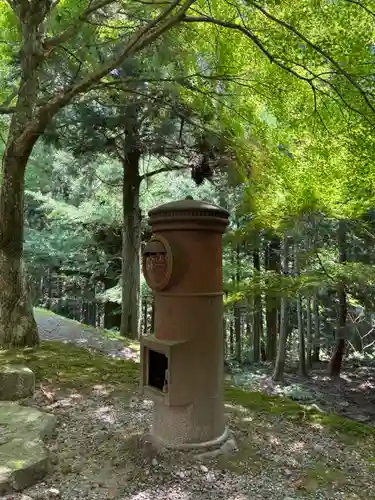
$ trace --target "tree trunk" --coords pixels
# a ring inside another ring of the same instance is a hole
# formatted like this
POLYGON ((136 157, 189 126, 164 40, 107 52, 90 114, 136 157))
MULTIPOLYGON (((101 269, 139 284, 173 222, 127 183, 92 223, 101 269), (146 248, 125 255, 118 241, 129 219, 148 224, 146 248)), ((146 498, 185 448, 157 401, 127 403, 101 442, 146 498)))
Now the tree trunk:
MULTIPOLYGON (((274 361, 276 357, 277 342, 278 313, 280 305, 280 301, 274 297, 266 296, 266 317, 267 329, 266 352, 267 360, 274 361)), ((280 273, 280 237, 274 236, 269 242, 266 248, 265 255, 265 266, 266 270, 280 273)))
POLYGON ((312 335, 312 324, 311 303, 311 297, 307 295, 306 304, 306 316, 307 338, 307 364, 308 368, 312 368, 312 350, 313 346, 312 335))
POLYGON ((151 303, 151 309, 150 326, 150 331, 151 335, 154 331, 155 319, 155 301, 154 296, 152 296, 151 303))
POLYGON ((39 341, 37 327, 33 314, 25 268, 22 259, 23 234, 24 188, 24 173, 28 157, 17 157, 17 149, 12 141, 5 151, 3 159, 2 179, 0 193, 0 348, 35 346, 39 341))
POLYGON ((2 161, 2 175, 0 191, 0 348, 31 346, 39 343, 37 326, 34 318, 26 272, 22 259, 24 228, 24 180, 26 165, 37 139, 43 132, 51 116, 49 114, 35 113, 39 84, 39 70, 42 69, 43 59, 40 55, 41 47, 41 26, 50 7, 50 3, 13 2, 15 15, 17 15, 21 45, 19 52, 20 62, 19 82, 17 100, 10 124, 5 152, 2 161))
POLYGON ((147 335, 148 329, 148 302, 147 297, 144 297, 143 304, 143 335, 147 335))
MULTIPOLYGON (((338 320, 338 326, 336 330, 336 343, 331 358, 329 368, 329 373, 331 377, 340 377, 341 368, 345 350, 345 330, 347 315, 347 300, 344 283, 339 283, 338 288, 339 309, 338 320)), ((342 265, 347 261, 346 251, 346 225, 344 220, 339 220, 338 227, 338 239, 339 261, 342 265)))
MULTIPOLYGON (((280 329, 279 340, 276 359, 275 366, 273 374, 273 378, 275 381, 279 381, 283 379, 285 365, 286 355, 286 350, 288 334, 288 298, 286 294, 283 294, 281 300, 280 323, 280 329)), ((287 235, 284 236, 283 253, 283 275, 286 276, 288 275, 288 262, 289 244, 288 237, 287 235)))
MULTIPOLYGON (((254 296, 253 305, 254 303, 253 316, 253 348, 254 352, 253 361, 257 364, 260 360, 260 346, 262 334, 262 297, 260 293, 254 296)), ((253 263, 254 269, 256 273, 260 274, 260 259, 259 250, 257 249, 253 251, 253 263)))
POLYGON ((122 276, 121 274, 122 285, 121 335, 133 338, 138 338, 139 332, 140 304, 139 305, 140 287, 140 239, 141 235, 140 226, 140 218, 139 195, 141 178, 139 174, 139 169, 140 151, 129 149, 123 163, 123 225, 122 236, 123 240, 122 247, 122 276))
MULTIPOLYGON (((253 299, 249 299, 247 302, 246 307, 246 325, 245 332, 248 343, 249 346, 253 345, 253 337, 252 318, 252 314, 253 308, 252 304, 254 303, 253 299)), ((253 362, 253 359, 249 359, 250 362, 253 362)))
POLYGON ((241 323, 241 310, 238 304, 234 304, 234 321, 235 343, 235 358, 238 363, 241 363, 242 354, 241 323))
POLYGON ((319 302, 317 294, 315 294, 313 298, 313 305, 314 327, 315 328, 314 335, 314 341, 313 350, 312 361, 316 363, 320 362, 320 323, 319 306, 319 302))
MULTIPOLYGON (((301 295, 297 292, 296 303, 298 332, 299 342, 299 374, 304 377, 308 376, 307 375, 306 358, 305 345, 305 334, 303 320, 303 316, 302 299, 301 295)), ((295 271, 295 275, 298 276, 300 275, 299 260, 298 250, 298 246, 299 245, 295 244, 294 249, 295 271)))
POLYGON ((232 355, 233 357, 234 351, 234 324, 233 315, 231 315, 230 318, 230 328, 229 343, 229 347, 230 355, 232 355))

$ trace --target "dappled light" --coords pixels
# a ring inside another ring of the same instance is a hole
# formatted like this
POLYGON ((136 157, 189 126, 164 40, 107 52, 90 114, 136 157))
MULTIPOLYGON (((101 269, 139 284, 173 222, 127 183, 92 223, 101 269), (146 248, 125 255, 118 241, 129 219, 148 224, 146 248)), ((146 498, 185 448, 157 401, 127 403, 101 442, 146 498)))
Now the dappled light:
MULTIPOLYGON (((58 416, 60 423, 57 440, 51 443, 51 449, 59 458, 55 473, 62 474, 68 480, 78 473, 86 477, 88 491, 98 483, 102 496, 115 495, 125 488, 129 498, 171 499, 196 498, 197 493, 233 500, 248 496, 242 489, 246 490, 249 478, 269 496, 301 491, 310 494, 333 485, 344 484, 348 489, 353 473, 359 481, 367 466, 362 455, 367 448, 371 458, 373 434, 371 428, 358 424, 354 430, 337 417, 306 410, 292 401, 278 397, 246 392, 227 386, 226 391, 226 412, 238 443, 239 451, 204 465, 186 462, 184 457, 174 453, 162 454, 144 441, 151 423, 153 401, 137 397, 135 384, 138 374, 138 365, 118 359, 103 358, 101 354, 90 352, 83 348, 56 342, 45 342, 38 351, 28 350, 22 353, 13 351, 3 352, 0 359, 22 359, 30 366, 37 368, 37 383, 46 390, 54 388, 55 400, 51 402, 39 389, 31 402, 58 416), (344 449, 337 432, 352 432, 357 442, 363 436, 367 445, 361 447, 361 455, 356 454, 354 449, 344 449), (71 373, 63 360, 68 356, 72 359, 71 373), (159 484, 162 477, 169 477, 168 485, 159 484), (106 377, 109 384, 100 383, 99 377, 106 377), (80 379, 76 379, 78 366, 82 369, 80 379), (138 477, 134 486, 130 478, 138 477), (346 463, 357 465, 348 469, 346 463), (103 468, 104 461, 110 465, 103 468)), ((53 474, 49 484, 54 485, 53 474)))

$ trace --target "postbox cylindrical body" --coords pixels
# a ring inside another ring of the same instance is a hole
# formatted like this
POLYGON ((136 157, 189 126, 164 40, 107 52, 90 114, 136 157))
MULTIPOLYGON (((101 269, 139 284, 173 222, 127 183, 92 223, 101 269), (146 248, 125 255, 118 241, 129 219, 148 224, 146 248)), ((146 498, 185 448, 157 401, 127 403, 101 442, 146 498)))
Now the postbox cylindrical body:
POLYGON ((146 280, 153 290, 155 303, 154 334, 142 340, 142 383, 144 391, 154 399, 153 421, 151 433, 155 440, 166 446, 175 448, 215 441, 225 436, 225 428, 223 393, 223 335, 222 326, 223 304, 222 277, 222 235, 228 223, 229 212, 214 205, 192 200, 182 200, 157 207, 149 213, 153 236, 144 249, 143 258, 143 269, 146 280))

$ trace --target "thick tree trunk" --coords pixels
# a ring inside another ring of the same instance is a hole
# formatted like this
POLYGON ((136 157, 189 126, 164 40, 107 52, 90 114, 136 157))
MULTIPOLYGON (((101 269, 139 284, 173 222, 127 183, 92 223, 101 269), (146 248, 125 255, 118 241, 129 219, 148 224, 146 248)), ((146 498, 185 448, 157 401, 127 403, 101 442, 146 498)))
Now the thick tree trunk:
POLYGON ((22 259, 23 233, 23 210, 24 172, 28 156, 21 158, 17 157, 15 147, 12 143, 7 149, 3 158, 3 164, 2 179, 0 191, 0 348, 35 346, 39 341, 37 327, 33 314, 25 268, 22 259))
MULTIPOLYGON (((286 350, 288 334, 288 299, 287 295, 283 294, 281 299, 280 322, 280 330, 278 346, 277 353, 273 375, 273 379, 276 381, 282 380, 284 375, 285 362, 286 358, 286 350)), ((286 276, 288 275, 288 264, 289 244, 288 237, 287 235, 284 236, 283 253, 283 275, 286 276)))
MULTIPOLYGON (((277 345, 278 314, 280 305, 280 301, 274 297, 266 296, 266 318, 267 328, 266 351, 267 360, 274 361, 276 357, 277 345)), ((275 235, 269 242, 266 248, 265 255, 265 266, 266 270, 280 273, 280 239, 275 235)))
POLYGON ((122 295, 121 334, 131 338, 139 338, 140 303, 139 299, 140 293, 140 218, 139 193, 141 178, 139 174, 139 169, 140 151, 131 149, 127 152, 123 166, 123 229, 122 233, 123 237, 122 252, 122 295))
MULTIPOLYGON (((338 326, 336 332, 336 343, 331 358, 329 368, 329 373, 331 377, 340 377, 341 368, 345 350, 345 330, 347 315, 347 300, 344 283, 339 283, 338 288, 339 309, 338 320, 338 326)), ((347 261, 346 251, 346 225, 344 220, 339 220, 338 231, 338 239, 339 261, 342 265, 347 261)))
POLYGON ((22 259, 24 229, 23 225, 24 207, 24 180, 26 165, 37 139, 43 132, 51 115, 35 113, 39 84, 39 71, 42 67, 43 59, 41 55, 41 26, 52 3, 44 2, 14 2, 14 13, 17 15, 21 45, 19 52, 20 60, 20 78, 16 105, 11 119, 6 147, 2 162, 2 175, 0 193, 0 348, 15 346, 33 346, 39 343, 37 327, 33 314, 26 274, 22 259))

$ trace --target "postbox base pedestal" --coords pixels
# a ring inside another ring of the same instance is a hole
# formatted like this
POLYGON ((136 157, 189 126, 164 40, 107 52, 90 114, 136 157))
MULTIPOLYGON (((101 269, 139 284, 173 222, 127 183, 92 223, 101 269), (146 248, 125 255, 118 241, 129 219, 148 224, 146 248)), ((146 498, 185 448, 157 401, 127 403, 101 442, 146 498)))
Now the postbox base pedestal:
POLYGON ((198 423, 196 419, 192 418, 194 411, 193 405, 170 408, 165 406, 161 403, 155 402, 153 417, 153 422, 151 428, 150 437, 155 447, 162 449, 167 449, 184 452, 191 454, 198 458, 212 457, 233 452, 237 449, 236 441, 228 427, 224 425, 224 415, 219 412, 215 415, 211 415, 212 421, 200 422, 204 426, 193 425, 198 423))
POLYGON ((230 429, 226 426, 224 433, 216 439, 211 441, 195 443, 190 443, 175 445, 165 442, 151 432, 149 438, 155 447, 156 448, 161 450, 166 449, 187 453, 193 456, 197 459, 208 459, 220 456, 221 455, 226 455, 238 451, 237 443, 233 434, 230 429))

